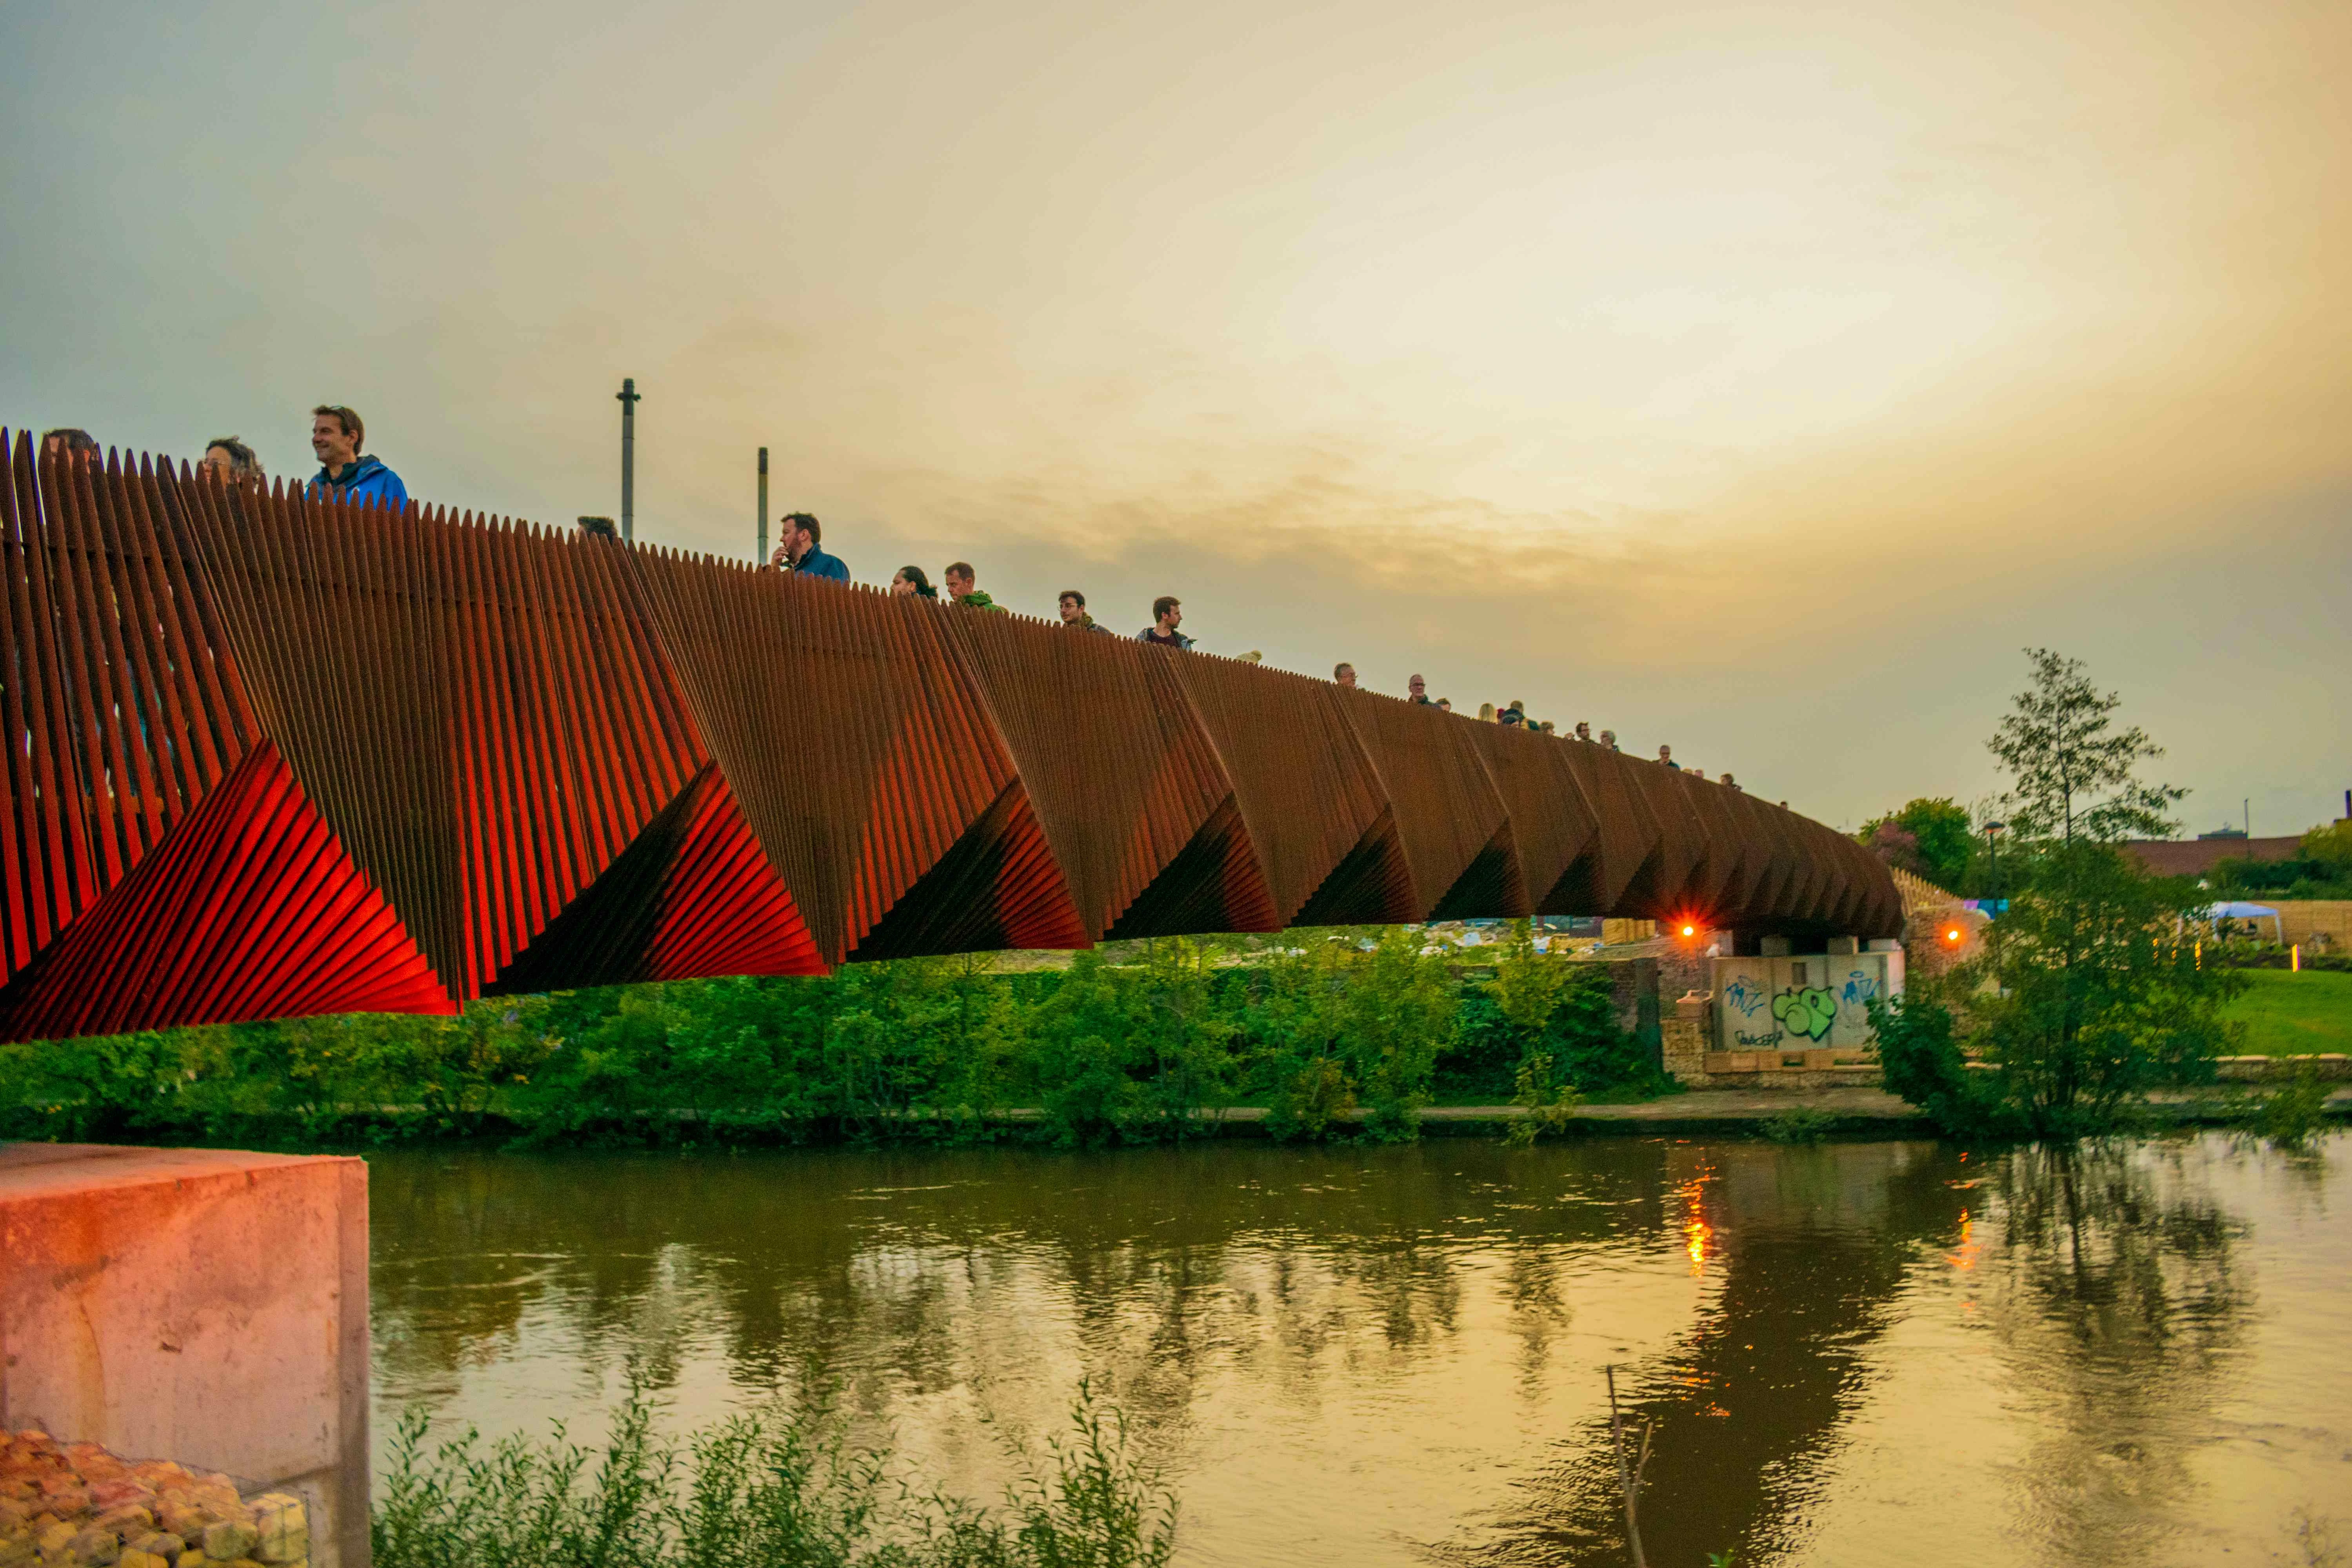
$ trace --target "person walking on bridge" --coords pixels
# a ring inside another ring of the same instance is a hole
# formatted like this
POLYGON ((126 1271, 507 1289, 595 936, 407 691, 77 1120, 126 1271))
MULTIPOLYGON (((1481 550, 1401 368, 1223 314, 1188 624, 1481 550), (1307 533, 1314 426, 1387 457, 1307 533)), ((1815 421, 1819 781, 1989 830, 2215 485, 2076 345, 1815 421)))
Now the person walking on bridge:
POLYGON ((1351 663, 1342 661, 1335 666, 1333 679, 1339 686, 1349 689, 1355 689, 1358 684, 1357 671, 1351 663))
POLYGON ((321 466, 320 473, 306 489, 310 497, 373 503, 396 510, 404 506, 409 499, 402 479, 377 458, 364 454, 364 424, 358 413, 347 405, 319 405, 314 408, 311 447, 321 466))
POLYGON ((976 573, 969 563, 960 561, 950 564, 943 571, 944 583, 952 602, 968 608, 1003 611, 1003 606, 997 605, 990 595, 976 588, 976 573))
POLYGON ((41 448, 43 455, 60 458, 77 455, 87 455, 102 467, 102 450, 99 443, 86 431, 77 427, 56 427, 46 431, 42 437, 41 448))
POLYGON ((779 519, 780 541, 772 554, 771 565, 795 574, 845 583, 850 579, 845 563, 821 548, 822 524, 812 513, 794 512, 779 519))
POLYGON ((1664 767, 1676 771, 1681 771, 1681 765, 1673 760, 1670 745, 1661 744, 1659 748, 1657 761, 1664 767))
POLYGON ((1193 647, 1194 640, 1177 630, 1182 618, 1181 602, 1173 596, 1162 595, 1153 603, 1154 625, 1138 633, 1135 640, 1168 647, 1188 649, 1193 647))
POLYGON ((1409 677, 1409 701, 1415 705, 1434 705, 1426 694, 1426 683, 1423 675, 1416 673, 1409 677))
POLYGON ((207 444, 205 455, 198 466, 199 469, 212 474, 225 484, 247 481, 258 481, 266 478, 262 465, 252 448, 234 436, 216 438, 207 444))
POLYGON ((1072 589, 1063 591, 1058 597, 1058 609, 1063 624, 1073 628, 1115 636, 1097 622, 1087 610, 1087 601, 1082 592, 1072 589))

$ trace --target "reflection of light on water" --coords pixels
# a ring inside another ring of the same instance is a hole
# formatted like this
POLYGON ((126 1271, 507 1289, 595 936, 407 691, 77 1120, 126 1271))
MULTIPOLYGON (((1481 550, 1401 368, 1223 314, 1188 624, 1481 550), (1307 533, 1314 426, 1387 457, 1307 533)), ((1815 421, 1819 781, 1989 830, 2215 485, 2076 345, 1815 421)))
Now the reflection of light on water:
POLYGON ((1972 1237, 1972 1221, 1969 1211, 1964 1209, 1959 1212, 1958 1246, 1954 1251, 1946 1255, 1948 1263, 1955 1269, 1964 1271, 1973 1269, 1978 1260, 1979 1247, 1972 1237))
POLYGON ((1706 1177, 1703 1173, 1677 1189, 1684 1206, 1682 1228, 1694 1277, 1703 1275, 1714 1230, 1706 1218, 1703 1206, 1704 1186, 1706 1177))

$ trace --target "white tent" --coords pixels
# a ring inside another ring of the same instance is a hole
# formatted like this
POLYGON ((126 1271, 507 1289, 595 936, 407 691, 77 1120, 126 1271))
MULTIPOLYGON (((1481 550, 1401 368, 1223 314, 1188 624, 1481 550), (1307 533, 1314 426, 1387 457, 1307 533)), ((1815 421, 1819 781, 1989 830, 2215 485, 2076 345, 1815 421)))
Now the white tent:
POLYGON ((2226 920, 2252 921, 2270 918, 2274 923, 2274 935, 2284 943, 2283 922, 2279 911, 2272 908, 2244 901, 2214 902, 2202 912, 2210 926, 2226 920))

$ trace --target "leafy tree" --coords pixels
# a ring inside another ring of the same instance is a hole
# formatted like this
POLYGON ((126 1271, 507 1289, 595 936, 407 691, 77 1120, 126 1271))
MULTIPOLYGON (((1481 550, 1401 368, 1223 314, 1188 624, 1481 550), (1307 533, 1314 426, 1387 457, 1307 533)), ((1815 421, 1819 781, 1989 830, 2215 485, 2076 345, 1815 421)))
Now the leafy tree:
POLYGON ((1423 952, 1419 928, 1383 927, 1305 933, 1304 947, 1268 966, 1265 995, 1250 1019, 1267 1089, 1268 1128, 1278 1136, 1318 1136, 1337 1115, 1361 1101, 1366 1135, 1380 1141, 1406 1141, 1418 1135, 1419 1111, 1428 1101, 1436 1060, 1452 1040, 1458 993, 1441 959, 1423 952))
POLYGON ((1948 890, 1958 889, 1967 874, 1975 846, 1969 812, 1949 797, 1911 799, 1900 811, 1865 823, 1857 837, 1888 863, 1921 876, 1948 890))
POLYGON ((2135 836, 2161 838, 2179 826, 2165 812, 2188 794, 2183 788, 2143 783, 2137 775, 2137 764, 2164 754, 2138 727, 2114 731, 2110 717, 2122 702, 2117 693, 2100 694, 2087 678, 2085 664, 2043 648, 2025 649, 2033 668, 2032 683, 2014 698, 2014 709, 1987 745, 2014 779, 2011 826, 2021 837, 2107 841, 2135 836))
POLYGON ((1210 944, 1179 937, 1145 943, 1141 965, 1111 966, 1097 952, 1081 952, 1051 995, 1035 1009, 1029 1061, 1036 1093, 1062 1142, 1093 1146, 1137 1135, 1185 1137, 1202 1109, 1229 1102, 1238 1065, 1235 1026, 1217 1008, 1210 944))
POLYGON ((2132 1101, 2155 1087, 2210 1079, 2212 1058, 2229 1047, 2238 1027, 2223 1019, 2222 1008, 2244 984, 2237 971, 2200 965, 2192 943, 2178 939, 2179 921, 2205 897, 2184 879, 2149 879, 2110 846, 2079 842, 2053 851, 2037 885, 2015 900, 1998 924, 2001 938, 1979 959, 1955 968, 1941 984, 1917 983, 1903 999, 1870 1005, 1887 1087, 1955 1135, 2065 1136, 2105 1130, 2124 1119, 2132 1101), (1998 1071, 1970 1068, 1969 1054, 1998 1071))
POLYGON ((2352 816, 2324 826, 2316 826, 2303 835, 2300 847, 2302 857, 2331 868, 2331 879, 2352 879, 2352 816))
POLYGON ((1920 855, 1918 837, 1890 819, 1879 819, 1868 825, 1859 837, 1867 848, 1889 867, 1925 878, 1928 876, 1928 867, 1920 855))
POLYGON ((2149 1088, 2205 1079, 2235 1031, 2221 1010, 2243 982, 2233 971, 2203 967, 2179 931, 2206 896, 2187 880, 2148 878, 2108 841, 2128 833, 2170 831, 2160 812, 2186 792, 2137 780, 2135 764, 2162 753, 2138 728, 2111 733, 2109 717, 2121 699, 2095 691, 2078 661, 2032 649, 2036 679, 1989 744, 2015 777, 2013 826, 2042 842, 2031 880, 1995 925, 1985 954, 1897 1001, 1870 1005, 1888 1087, 1954 1133, 2063 1136, 2113 1126, 2149 1088), (1970 1056, 1998 1071, 1975 1071, 1970 1056))

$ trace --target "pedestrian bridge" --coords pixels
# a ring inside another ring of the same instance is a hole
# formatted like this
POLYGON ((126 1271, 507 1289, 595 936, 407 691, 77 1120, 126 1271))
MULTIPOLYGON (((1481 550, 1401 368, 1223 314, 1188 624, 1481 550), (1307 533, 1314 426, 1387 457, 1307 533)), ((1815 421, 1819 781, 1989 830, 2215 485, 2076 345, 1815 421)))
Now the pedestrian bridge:
POLYGON ((1900 902, 1885 868, 1845 836, 1753 797, 1591 744, 1500 727, 1251 664, 433 507, 393 512, 223 487, 163 460, 70 466, 0 432, 8 460, 0 492, 0 706, 6 730, 0 1038, 18 1040, 354 1010, 446 1012, 478 996, 664 978, 822 973, 845 962, 1171 934, 1538 913, 1620 914, 1788 935, 1896 933, 1900 902))

